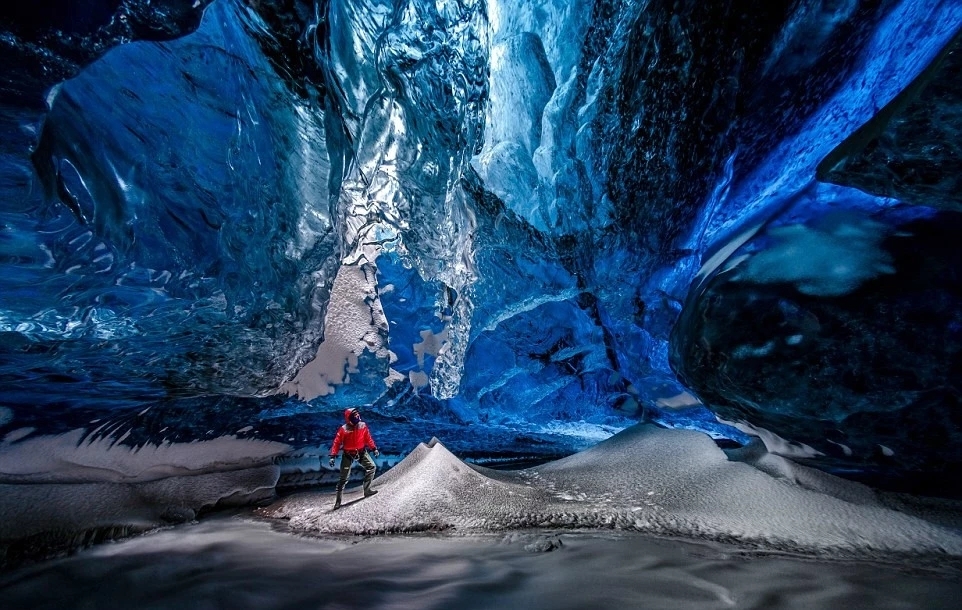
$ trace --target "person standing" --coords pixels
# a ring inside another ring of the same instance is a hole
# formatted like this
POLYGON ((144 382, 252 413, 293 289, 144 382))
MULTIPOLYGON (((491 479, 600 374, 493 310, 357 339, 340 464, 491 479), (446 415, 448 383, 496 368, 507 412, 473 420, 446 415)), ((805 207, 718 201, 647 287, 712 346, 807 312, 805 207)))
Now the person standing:
POLYGON ((349 408, 344 411, 345 424, 340 427, 337 432, 331 447, 329 464, 332 469, 338 454, 343 447, 343 454, 340 465, 340 474, 336 489, 335 511, 341 506, 342 498, 342 493, 348 479, 354 461, 358 461, 364 470, 364 480, 363 485, 364 497, 370 497, 378 492, 370 488, 376 471, 376 466, 366 449, 372 449, 375 458, 379 456, 379 451, 366 423, 361 420, 360 411, 356 408, 349 408))

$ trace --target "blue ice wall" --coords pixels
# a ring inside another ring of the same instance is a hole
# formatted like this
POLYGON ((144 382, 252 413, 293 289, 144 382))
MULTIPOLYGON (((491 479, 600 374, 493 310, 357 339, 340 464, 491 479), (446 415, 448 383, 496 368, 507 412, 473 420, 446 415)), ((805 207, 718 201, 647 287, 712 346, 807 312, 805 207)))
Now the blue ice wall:
POLYGON ((208 393, 251 395, 269 393, 288 376, 320 333, 319 316, 325 303, 326 267, 335 250, 327 187, 328 165, 320 114, 292 96, 244 28, 245 15, 231 2, 212 5, 196 34, 167 43, 133 43, 121 46, 48 94, 49 111, 42 115, 8 112, 7 126, 16 139, 7 141, 4 190, 4 290, 0 296, 5 340, 5 387, 10 405, 99 404, 208 393))
POLYGON ((955 465, 955 431, 920 452, 944 411, 955 405, 955 280, 930 271, 953 268, 954 255, 939 227, 954 227, 955 125, 959 124, 951 46, 962 22, 958 2, 910 0, 875 2, 472 0, 279 0, 94 3, 78 14, 56 8, 26 20, 2 13, 0 42, 12 53, 0 76, 0 278, 0 374, 3 429, 60 430, 103 415, 148 438, 162 429, 183 439, 238 430, 302 445, 324 442, 343 407, 363 404, 399 449, 434 429, 446 431, 461 452, 565 452, 639 419, 699 429, 741 444, 753 433, 778 438, 815 464, 839 470, 903 474, 955 465), (914 354, 902 359, 851 356, 857 351, 914 354), (903 413, 907 419, 867 422, 867 413, 903 413), (906 244, 924 243, 915 259, 906 244))

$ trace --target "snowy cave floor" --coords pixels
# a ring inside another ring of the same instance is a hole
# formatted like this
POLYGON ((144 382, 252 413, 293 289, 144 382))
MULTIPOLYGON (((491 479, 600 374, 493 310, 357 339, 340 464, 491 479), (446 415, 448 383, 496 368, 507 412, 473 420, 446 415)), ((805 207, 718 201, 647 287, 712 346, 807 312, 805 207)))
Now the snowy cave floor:
POLYGON ((333 512, 333 490, 300 491, 281 496, 270 505, 210 513, 195 521, 99 545, 71 556, 0 572, 0 607, 7 608, 494 608, 584 608, 606 603, 643 608, 952 608, 962 606, 962 518, 954 503, 944 507, 885 495, 764 452, 723 452, 704 434, 638 424, 579 454, 518 471, 496 471, 464 463, 436 440, 420 446, 374 481, 379 494, 363 500, 358 487, 348 488, 342 508, 333 512))
POLYGON ((345 496, 345 505, 334 512, 332 492, 313 491, 291 494, 256 512, 259 516, 285 520, 291 531, 310 534, 380 534, 437 531, 480 533, 534 528, 619 530, 737 544, 744 548, 838 558, 885 560, 897 555, 938 560, 962 560, 962 521, 958 512, 935 512, 892 500, 866 486, 819 472, 766 452, 724 453, 705 434, 638 424, 578 454, 519 471, 498 471, 463 463, 436 439, 416 447, 406 458, 374 481, 380 494, 360 501, 357 489, 345 496))
POLYGON ((957 608, 962 596, 962 580, 958 569, 805 558, 783 553, 748 551, 733 545, 665 538, 630 532, 532 530, 471 534, 429 533, 368 536, 298 535, 247 514, 221 514, 95 547, 72 556, 0 574, 0 602, 4 609, 135 608, 146 610, 211 608, 254 609, 488 609, 492 608, 577 609, 600 607, 691 610, 726 608, 792 609, 860 609, 957 608))

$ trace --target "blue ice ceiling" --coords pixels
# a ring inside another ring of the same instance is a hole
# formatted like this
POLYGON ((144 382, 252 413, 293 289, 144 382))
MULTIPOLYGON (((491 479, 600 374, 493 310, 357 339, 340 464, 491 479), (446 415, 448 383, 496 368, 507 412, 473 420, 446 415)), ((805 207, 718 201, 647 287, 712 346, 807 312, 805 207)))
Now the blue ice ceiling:
POLYGON ((304 445, 324 444, 343 406, 365 405, 388 447, 399 452, 435 434, 463 455, 552 455, 577 449, 639 419, 699 429, 740 444, 759 435, 769 447, 824 468, 899 487, 961 464, 959 251, 962 88, 959 84, 962 4, 929 0, 664 1, 342 0, 43 0, 24 13, 0 8, 0 338, 0 434, 53 433, 86 426, 136 442, 240 434, 304 445))

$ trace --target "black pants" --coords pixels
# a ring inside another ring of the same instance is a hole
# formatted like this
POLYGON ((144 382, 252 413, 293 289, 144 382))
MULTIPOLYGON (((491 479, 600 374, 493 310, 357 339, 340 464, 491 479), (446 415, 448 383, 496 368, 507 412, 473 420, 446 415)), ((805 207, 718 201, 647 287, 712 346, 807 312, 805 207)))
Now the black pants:
POLYGON ((342 455, 340 466, 340 475, 336 489, 339 493, 343 490, 349 477, 351 467, 356 459, 364 469, 364 486, 368 486, 375 476, 376 466, 374 462, 367 451, 353 452, 344 451, 342 455))

